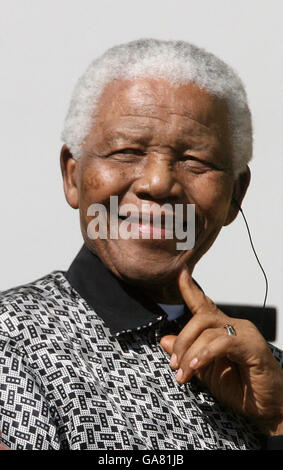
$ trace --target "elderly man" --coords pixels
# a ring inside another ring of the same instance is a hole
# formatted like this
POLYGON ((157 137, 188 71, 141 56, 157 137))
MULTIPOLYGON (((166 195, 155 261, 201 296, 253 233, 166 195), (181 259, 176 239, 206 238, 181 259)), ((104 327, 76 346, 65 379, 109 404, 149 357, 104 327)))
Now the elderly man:
POLYGON ((282 447, 283 421, 283 393, 282 352, 267 343, 253 324, 246 320, 232 319, 218 309, 191 277, 195 265, 213 243, 222 227, 234 221, 249 183, 250 175, 247 165, 252 153, 252 131, 250 114, 243 85, 235 73, 215 56, 185 42, 142 40, 112 48, 92 64, 77 85, 65 123, 61 163, 66 199, 73 208, 79 209, 84 246, 67 272, 56 271, 35 282, 3 293, 1 297, 1 425, 3 443, 12 449, 254 449, 282 447), (193 233, 193 244, 180 247, 176 229, 164 222, 171 208, 172 222, 181 221, 181 231, 193 233), (154 213, 161 209, 161 224, 155 225, 154 213), (100 208, 104 209, 102 218, 95 217, 100 208))

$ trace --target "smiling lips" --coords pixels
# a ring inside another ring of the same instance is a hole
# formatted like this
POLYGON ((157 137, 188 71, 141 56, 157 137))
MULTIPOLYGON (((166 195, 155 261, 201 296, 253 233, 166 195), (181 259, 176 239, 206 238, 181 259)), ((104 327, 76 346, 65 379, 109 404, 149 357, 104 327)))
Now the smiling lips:
POLYGON ((173 212, 166 212, 155 216, 152 212, 140 212, 138 213, 132 213, 129 215, 123 213, 119 213, 119 218, 122 223, 124 220, 131 229, 131 230, 136 231, 140 234, 145 238, 168 239, 174 239, 174 225, 175 227, 177 223, 182 226, 183 230, 187 230, 187 224, 186 220, 182 220, 178 222, 173 212))

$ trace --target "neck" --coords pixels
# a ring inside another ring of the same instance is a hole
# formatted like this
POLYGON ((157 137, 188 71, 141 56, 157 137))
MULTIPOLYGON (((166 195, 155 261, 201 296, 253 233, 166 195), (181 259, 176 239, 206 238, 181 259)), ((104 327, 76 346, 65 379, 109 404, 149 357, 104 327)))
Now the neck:
POLYGON ((152 300, 157 303, 170 304, 183 304, 184 301, 179 290, 176 281, 175 283, 171 283, 167 285, 159 286, 143 286, 142 289, 148 297, 152 300))

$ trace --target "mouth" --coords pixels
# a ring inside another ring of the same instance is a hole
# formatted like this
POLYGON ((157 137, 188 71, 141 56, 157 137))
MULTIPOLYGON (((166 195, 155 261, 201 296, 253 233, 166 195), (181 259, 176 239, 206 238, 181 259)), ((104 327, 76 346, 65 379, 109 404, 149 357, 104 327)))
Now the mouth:
POLYGON ((131 213, 130 215, 122 213, 119 213, 118 218, 121 223, 127 221, 127 227, 134 231, 136 230, 138 233, 145 236, 144 238, 170 239, 174 238, 174 228, 182 228, 183 231, 186 232, 188 227, 187 220, 177 220, 174 213, 163 213, 155 216, 152 212, 140 212, 138 213, 131 213))

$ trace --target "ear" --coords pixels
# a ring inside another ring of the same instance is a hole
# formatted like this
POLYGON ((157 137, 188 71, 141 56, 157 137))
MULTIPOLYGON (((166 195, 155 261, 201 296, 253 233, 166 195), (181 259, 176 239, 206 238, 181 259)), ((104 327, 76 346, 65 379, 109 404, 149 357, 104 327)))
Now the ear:
POLYGON ((250 182, 251 177, 251 173, 249 167, 247 166, 245 171, 240 174, 234 183, 234 187, 229 211, 226 220, 224 224, 225 226, 230 224, 236 217, 239 211, 239 208, 245 195, 250 182))
POLYGON ((69 149, 66 145, 63 145, 60 156, 60 162, 62 175, 63 179, 64 189, 65 196, 67 201, 72 208, 77 209, 79 206, 79 201, 77 185, 78 181, 78 163, 73 157, 69 149))

